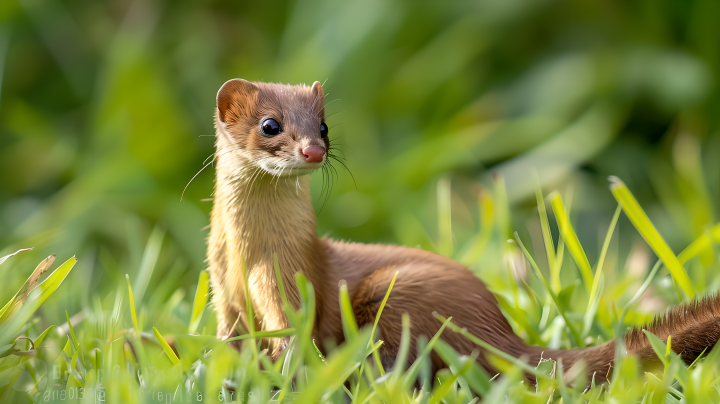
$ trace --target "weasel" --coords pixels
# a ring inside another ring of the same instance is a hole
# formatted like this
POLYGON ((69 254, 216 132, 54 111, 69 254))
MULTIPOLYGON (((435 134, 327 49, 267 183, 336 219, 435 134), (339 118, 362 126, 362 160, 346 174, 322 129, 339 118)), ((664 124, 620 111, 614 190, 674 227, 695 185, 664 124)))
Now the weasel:
MULTIPOLYGON (((402 314, 408 312, 411 322, 411 347, 421 334, 430 339, 442 325, 431 313, 437 312, 491 345, 515 357, 523 357, 534 366, 542 358, 562 359, 567 370, 582 358, 587 370, 588 380, 604 381, 614 358, 615 341, 582 349, 558 350, 528 345, 514 333, 493 295, 469 269, 450 259, 430 252, 400 246, 356 244, 321 238, 316 235, 316 219, 309 192, 309 174, 323 166, 328 158, 328 128, 325 123, 324 92, 319 81, 308 87, 256 82, 234 79, 225 83, 217 94, 215 115, 216 137, 216 170, 215 193, 208 244, 208 262, 218 323, 217 336, 224 339, 238 335, 236 324, 248 322, 241 267, 243 260, 248 274, 248 290, 256 315, 256 329, 275 330, 287 328, 272 258, 276 254, 289 302, 297 309, 301 303, 294 277, 297 272, 303 272, 316 290, 316 321, 312 336, 319 341, 343 342, 338 282, 346 282, 358 326, 371 325, 393 277, 397 273, 397 279, 378 323, 379 337, 384 342, 379 351, 384 368, 393 367, 400 343, 402 314)), ((662 317, 643 327, 664 340, 672 335, 672 348, 689 364, 720 338, 720 301, 714 297, 677 306, 662 317)), ((645 364, 657 363, 657 359, 642 329, 634 329, 624 337, 628 352, 637 354, 645 364)), ((440 337, 460 354, 469 355, 479 347, 458 333, 444 332, 440 337)), ((277 358, 289 342, 289 337, 271 339, 267 344, 271 358, 277 358)), ((491 374, 497 373, 485 355, 479 355, 476 361, 491 374)), ((433 373, 446 365, 433 351, 431 358, 433 373)), ((417 349, 410 349, 408 364, 415 360, 417 349)))

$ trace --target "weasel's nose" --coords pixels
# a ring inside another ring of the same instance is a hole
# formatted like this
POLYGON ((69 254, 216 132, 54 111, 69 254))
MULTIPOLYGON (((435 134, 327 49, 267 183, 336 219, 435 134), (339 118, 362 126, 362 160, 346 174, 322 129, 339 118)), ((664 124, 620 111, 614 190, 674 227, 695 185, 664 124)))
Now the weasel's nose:
POLYGON ((325 153, 325 149, 324 147, 312 145, 312 146, 305 147, 302 151, 306 161, 312 163, 317 163, 322 162, 325 153))

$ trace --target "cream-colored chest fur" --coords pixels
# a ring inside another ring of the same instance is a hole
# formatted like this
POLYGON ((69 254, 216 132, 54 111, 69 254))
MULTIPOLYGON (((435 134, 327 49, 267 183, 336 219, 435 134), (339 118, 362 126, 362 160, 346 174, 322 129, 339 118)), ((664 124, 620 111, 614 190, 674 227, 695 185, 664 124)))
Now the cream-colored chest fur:
POLYGON ((242 323, 246 324, 244 286, 241 274, 243 263, 248 277, 248 288, 260 326, 268 331, 288 327, 278 292, 273 256, 277 257, 290 303, 298 308, 300 301, 294 278, 296 272, 312 273, 322 259, 322 253, 315 231, 315 217, 307 190, 309 186, 309 176, 275 177, 256 169, 249 169, 237 155, 219 157, 217 163, 217 180, 212 216, 208 258, 213 277, 214 301, 219 314, 219 337, 227 337, 234 333, 233 325, 240 315, 242 323))

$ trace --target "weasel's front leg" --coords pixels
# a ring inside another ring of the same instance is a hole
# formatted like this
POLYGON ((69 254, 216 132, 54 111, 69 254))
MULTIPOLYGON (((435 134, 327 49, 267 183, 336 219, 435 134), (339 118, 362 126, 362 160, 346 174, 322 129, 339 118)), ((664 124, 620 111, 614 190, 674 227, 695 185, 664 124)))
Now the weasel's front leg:
MULTIPOLYGON (((284 311, 280 310, 272 310, 274 311, 262 313, 263 318, 260 323, 256 321, 256 330, 271 331, 280 330, 290 327, 284 311)), ((262 344, 262 347, 268 349, 268 355, 273 362, 278 359, 284 349, 289 345, 290 337, 276 337, 274 338, 265 338, 262 344)))
MULTIPOLYGON (((212 300, 217 316, 217 338, 223 340, 238 336, 237 327, 239 323, 243 321, 240 310, 236 309, 232 303, 223 297, 224 293, 222 286, 215 286, 215 282, 213 282, 213 295, 212 300)), ((241 341, 231 341, 229 344, 234 348, 239 351, 241 345, 241 341)))

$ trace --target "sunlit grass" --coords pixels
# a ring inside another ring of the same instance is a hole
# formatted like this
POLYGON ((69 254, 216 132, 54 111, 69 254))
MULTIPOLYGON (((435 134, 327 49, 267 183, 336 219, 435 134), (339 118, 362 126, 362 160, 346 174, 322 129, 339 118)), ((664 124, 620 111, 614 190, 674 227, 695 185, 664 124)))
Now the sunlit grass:
MULTIPOLYGON (((94 402, 92 397, 110 402, 225 402, 476 403, 479 399, 544 403, 562 398, 563 402, 677 402, 695 400, 719 400, 720 376, 718 350, 708 351, 708 357, 688 367, 670 348, 675 340, 662 341, 650 333, 648 337, 663 365, 660 373, 643 373, 636 357, 618 355, 610 382, 602 385, 585 379, 582 372, 567 372, 560 360, 529 364, 500 351, 440 315, 436 315, 440 329, 431 339, 421 338, 417 347, 410 346, 409 329, 413 319, 403 315, 398 364, 403 364, 411 349, 418 349, 418 358, 409 368, 399 365, 384 370, 376 354, 383 344, 374 333, 377 325, 359 330, 353 315, 346 285, 340 284, 340 302, 345 342, 322 357, 312 336, 315 314, 315 297, 313 287, 301 273, 295 279, 302 299, 298 311, 290 307, 276 262, 279 290, 290 328, 278 331, 255 330, 251 321, 248 333, 232 339, 243 341, 241 353, 214 337, 214 314, 208 305, 208 273, 200 272, 192 307, 182 321, 167 319, 168 307, 138 304, 130 276, 125 286, 119 285, 113 299, 96 299, 85 320, 74 324, 66 313, 66 323, 40 330, 38 320, 30 320, 40 304, 60 286, 76 261, 72 257, 38 284, 39 275, 52 264, 52 257, 42 262, 21 290, 0 310, 0 344, 0 402, 94 402), (483 348, 468 356, 459 355, 441 339, 444 333, 458 333, 483 348), (260 347, 260 338, 290 336, 292 343, 274 363, 260 347), (429 354, 435 351, 450 367, 433 375, 429 374, 429 354), (487 355, 500 374, 489 374, 474 361, 480 355, 487 355), (539 382, 535 386, 523 381, 526 374, 533 374, 539 382), (103 308, 103 301, 114 301, 112 307, 103 308)), ((495 293, 513 326, 533 343, 571 348, 597 344, 624 333, 627 315, 655 279, 666 258, 677 267, 669 272, 685 291, 693 291, 682 265, 717 241, 716 226, 677 256, 663 254, 640 286, 627 290, 616 289, 627 283, 606 284, 603 269, 619 216, 624 210, 654 250, 662 238, 627 188, 615 178, 611 185, 619 204, 609 223, 594 274, 558 193, 549 194, 561 238, 576 262, 577 277, 587 286, 577 291, 578 281, 563 285, 557 273, 564 243, 555 246, 542 192, 537 193, 543 243, 550 273, 549 281, 517 232, 513 241, 529 262, 535 278, 513 278, 514 287, 495 293), (611 297, 621 295, 616 305, 608 302, 611 297), (542 310, 540 318, 526 314, 542 310), (602 319, 613 318, 614 325, 602 319)), ((447 201, 439 204, 441 221, 440 246, 447 254, 457 250, 460 258, 481 257, 489 236, 503 238, 502 232, 487 230, 498 226, 495 207, 502 203, 502 188, 480 193, 479 204, 484 223, 465 249, 453 248, 447 201)), ((161 244, 162 232, 154 231, 146 246, 140 278, 149 279, 161 244)), ((439 198, 449 198, 448 185, 441 182, 439 198)), ((394 279, 380 308, 379 317, 393 287, 394 279)), ((146 281, 135 281, 143 289, 146 281)), ((506 249, 506 255, 518 250, 506 249)))

